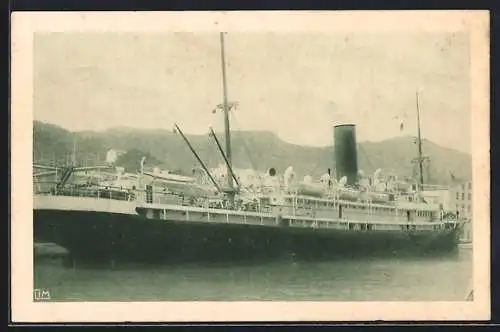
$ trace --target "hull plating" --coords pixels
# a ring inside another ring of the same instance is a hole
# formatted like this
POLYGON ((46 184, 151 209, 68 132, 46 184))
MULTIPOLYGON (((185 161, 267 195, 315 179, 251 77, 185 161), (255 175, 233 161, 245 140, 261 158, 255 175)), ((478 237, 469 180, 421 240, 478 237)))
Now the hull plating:
POLYGON ((201 223, 188 223, 181 221, 149 220, 138 215, 88 211, 34 210, 34 224, 35 240, 55 243, 67 249, 76 257, 96 259, 139 260, 174 260, 187 261, 207 259, 212 260, 233 260, 240 259, 274 257, 286 254, 301 258, 316 259, 338 256, 344 258, 365 254, 426 253, 433 251, 448 251, 456 248, 457 235, 455 230, 421 232, 413 233, 405 231, 364 231, 326 230, 267 227, 252 225, 201 223))

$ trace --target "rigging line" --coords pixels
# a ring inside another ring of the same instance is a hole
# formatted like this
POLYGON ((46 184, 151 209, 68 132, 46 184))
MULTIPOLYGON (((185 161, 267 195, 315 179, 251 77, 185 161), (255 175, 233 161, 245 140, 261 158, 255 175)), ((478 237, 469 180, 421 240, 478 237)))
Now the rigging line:
MULTIPOLYGON (((260 176, 260 174, 258 174, 256 164, 253 159, 251 155, 250 150, 244 139, 242 139, 242 144, 249 159, 254 172, 255 173, 256 173, 258 180, 261 186, 263 186, 263 182, 260 176)), ((237 127, 241 129, 241 125, 240 127, 239 122, 234 114, 234 113, 229 114, 232 116, 232 121, 236 123, 237 127)))
MULTIPOLYGON (((244 139, 242 139, 243 146, 246 151, 245 151, 247 154, 250 160, 250 162, 255 169, 255 165, 256 166, 252 158, 251 159, 251 155, 244 139)), ((239 121, 237 121, 236 117, 232 112, 231 114, 232 118, 232 122, 234 122, 236 123, 236 127, 241 131, 241 126, 239 125, 239 121)))
POLYGON ((360 149, 363 153, 365 156, 370 168, 371 168, 371 172, 374 172, 375 170, 375 169, 368 156, 368 155, 361 144, 358 144, 358 145, 360 149))
POLYGON ((210 128, 209 137, 212 137, 214 140, 225 162, 229 172, 228 176, 232 176, 238 187, 240 186, 239 182, 236 176, 233 171, 233 169, 230 164, 230 163, 227 158, 214 131, 213 130, 211 126, 210 128))
POLYGON ((181 136, 193 154, 205 171, 215 187, 220 193, 221 189, 219 185, 212 176, 207 168, 194 149, 191 145, 189 141, 185 136, 178 126, 178 125, 174 123, 174 127, 176 130, 181 136))
POLYGON ((321 173, 320 176, 322 176, 324 171, 323 165, 321 165, 321 162, 316 162, 314 167, 311 172, 309 172, 311 176, 314 174, 319 174, 318 169, 321 173))

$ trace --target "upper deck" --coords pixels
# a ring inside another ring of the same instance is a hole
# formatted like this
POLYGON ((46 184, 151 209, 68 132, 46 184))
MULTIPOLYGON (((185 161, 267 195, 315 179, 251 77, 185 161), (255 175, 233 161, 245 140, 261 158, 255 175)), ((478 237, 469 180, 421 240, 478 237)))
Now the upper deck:
POLYGON ((240 198, 235 208, 229 209, 222 196, 206 197, 190 197, 163 190, 159 191, 149 187, 145 190, 130 190, 111 186, 95 187, 69 186, 63 190, 55 191, 36 192, 34 209, 93 211, 108 213, 138 214, 148 219, 159 219, 191 223, 196 222, 223 224, 241 224, 277 227, 285 225, 294 228, 342 230, 351 231, 362 230, 385 231, 433 231, 444 229, 450 225, 457 225, 456 221, 442 220, 439 214, 424 211, 400 209, 396 206, 388 206, 377 204, 369 205, 358 202, 312 198, 303 196, 285 195, 273 202, 273 197, 261 196, 249 201, 247 196, 244 204, 240 198))
MULTIPOLYGON (((237 195, 233 211, 282 214, 297 217, 328 219, 346 219, 370 222, 376 220, 387 222, 435 222, 442 219, 443 213, 439 204, 416 202, 414 197, 407 195, 406 197, 396 196, 390 201, 382 203, 372 201, 368 196, 360 194, 357 199, 347 199, 343 196, 341 191, 333 191, 323 197, 308 196, 282 190, 282 188, 272 189, 258 193, 247 192, 237 195)), ((54 182, 36 182, 34 186, 34 192, 40 194, 49 194, 63 196, 92 197, 102 199, 133 201, 137 204, 160 204, 172 206, 183 206, 197 208, 203 208, 228 209, 227 202, 223 195, 214 195, 210 196, 196 195, 191 192, 177 192, 164 186, 147 185, 140 189, 135 187, 131 188, 96 185, 77 185, 71 184, 57 190, 54 182)), ((351 189, 349 198, 355 197, 351 189)))

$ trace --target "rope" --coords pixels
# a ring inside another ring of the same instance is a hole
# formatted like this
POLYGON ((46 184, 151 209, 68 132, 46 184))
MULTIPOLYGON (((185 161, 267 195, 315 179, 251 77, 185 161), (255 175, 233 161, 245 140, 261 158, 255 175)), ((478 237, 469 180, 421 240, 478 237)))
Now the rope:
POLYGON ((361 144, 358 144, 358 145, 360 149, 363 153, 364 154, 368 164, 371 169, 371 172, 374 172, 376 170, 373 166, 368 156, 368 155, 361 144))
MULTIPOLYGON (((250 152, 250 150, 244 139, 242 139, 243 147, 250 161, 252 168, 252 169, 256 174, 261 187, 263 186, 263 183, 261 178, 257 171, 257 167, 255 162, 254 161, 250 152)), ((239 126, 239 122, 238 122, 234 113, 230 113, 230 114, 232 117, 232 119, 236 124, 238 128, 242 128, 239 126)))

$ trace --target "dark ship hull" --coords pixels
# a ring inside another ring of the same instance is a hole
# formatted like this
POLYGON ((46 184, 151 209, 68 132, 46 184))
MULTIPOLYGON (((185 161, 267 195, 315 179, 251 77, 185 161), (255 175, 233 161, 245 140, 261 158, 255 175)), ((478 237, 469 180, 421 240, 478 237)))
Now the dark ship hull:
POLYGON ((287 227, 270 227, 255 225, 209 223, 147 219, 135 213, 46 209, 35 209, 34 214, 34 231, 35 241, 52 242, 68 250, 73 258, 92 260, 181 261, 264 259, 289 255, 298 259, 317 259, 337 257, 347 259, 360 255, 385 255, 426 254, 433 252, 449 252, 457 247, 457 229, 444 229, 440 231, 357 231, 308 229, 287 227))
MULTIPOLYGON (((151 260, 164 259, 185 261, 205 259, 212 260, 239 260, 245 258, 260 258, 290 255, 299 258, 318 259, 335 256, 345 259, 361 254, 426 253, 433 251, 448 252, 457 247, 458 229, 451 222, 438 230, 424 230, 414 231, 397 224, 392 230, 319 229, 311 227, 295 227, 279 224, 272 226, 231 222, 228 212, 226 222, 191 221, 141 216, 135 209, 133 202, 102 199, 40 196, 35 198, 34 221, 35 240, 52 242, 69 250, 73 257, 100 259, 129 259, 151 260)), ((355 186, 358 177, 357 148, 355 126, 351 124, 334 126, 335 180, 344 185, 355 186)), ((217 145, 227 164, 227 174, 233 173, 229 161, 225 158, 230 156, 229 107, 226 101, 223 108, 225 116, 225 136, 228 144, 225 152, 217 145)), ((200 164, 204 165, 178 126, 174 128, 182 136, 200 164)), ((63 186, 71 174, 72 168, 64 172, 59 188, 63 186)), ((423 161, 419 130, 418 137, 420 167, 423 161)), ((231 176, 227 175, 229 188, 234 190, 231 176)), ((317 190, 311 191, 306 187, 309 195, 318 196, 317 190)), ((223 36, 221 32, 221 50, 224 55, 223 36)), ((154 212, 165 210, 164 204, 154 212)), ((151 190, 148 201, 153 202, 151 190)), ((212 179, 215 188, 220 186, 212 179)), ((216 135, 212 132, 212 136, 216 141, 216 135)), ((223 70, 225 65, 222 56, 223 70)), ((276 175, 274 170, 270 176, 276 175)), ((227 97, 224 89, 225 102, 227 97)))

